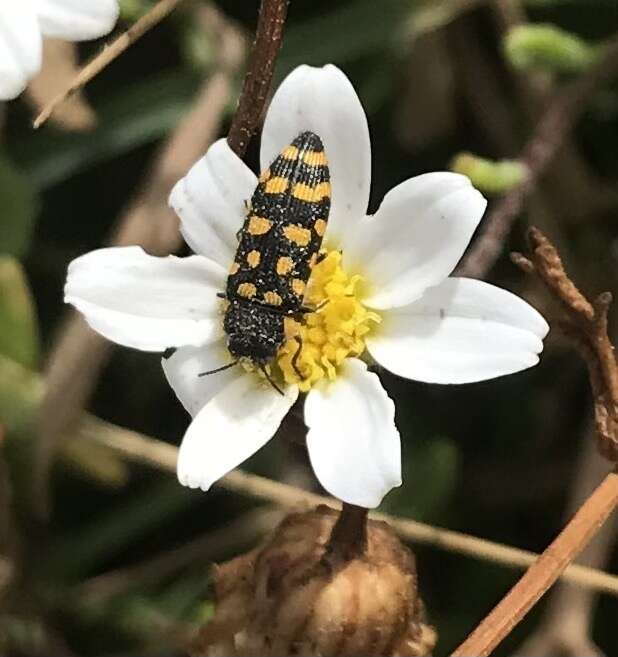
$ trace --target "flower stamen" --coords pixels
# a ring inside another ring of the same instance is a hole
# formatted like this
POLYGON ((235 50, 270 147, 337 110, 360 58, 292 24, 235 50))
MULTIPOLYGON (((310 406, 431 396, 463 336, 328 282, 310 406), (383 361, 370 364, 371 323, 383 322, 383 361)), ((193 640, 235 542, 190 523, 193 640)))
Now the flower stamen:
POLYGON ((342 268, 342 254, 339 250, 323 252, 324 257, 314 266, 305 297, 305 304, 315 310, 304 314, 302 322, 290 319, 286 321, 286 341, 277 353, 277 363, 287 384, 296 384, 302 392, 308 391, 315 383, 324 378, 335 380, 340 365, 347 358, 360 356, 365 350, 365 337, 381 319, 380 315, 365 308, 359 297, 363 279, 359 274, 350 275, 342 268))

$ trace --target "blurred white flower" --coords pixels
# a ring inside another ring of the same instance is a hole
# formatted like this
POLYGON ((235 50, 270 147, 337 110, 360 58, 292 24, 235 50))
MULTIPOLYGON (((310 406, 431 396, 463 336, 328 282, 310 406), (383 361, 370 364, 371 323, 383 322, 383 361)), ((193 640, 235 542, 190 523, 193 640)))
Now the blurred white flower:
POLYGON ((548 327, 542 316, 521 298, 482 281, 449 277, 469 242, 486 208, 486 201, 465 176, 447 172, 424 174, 403 182, 388 193, 374 216, 366 216, 370 184, 370 142, 366 117, 351 83, 339 69, 330 65, 320 69, 301 65, 279 87, 269 108, 262 135, 261 164, 265 171, 284 147, 305 130, 320 135, 328 162, 332 185, 331 207, 324 244, 324 259, 314 266, 304 302, 321 309, 306 315, 300 328, 302 340, 289 339, 280 349, 271 369, 286 393, 281 395, 257 374, 239 365, 210 376, 197 376, 230 362, 217 293, 226 289, 227 273, 236 253, 237 237, 258 179, 230 149, 225 140, 218 141, 175 187, 169 200, 180 217, 183 236, 198 255, 185 258, 148 256, 138 247, 102 249, 75 259, 69 269, 65 296, 102 335, 121 344, 153 352, 176 346, 175 354, 163 360, 165 375, 193 419, 180 448, 177 476, 184 485, 206 489, 269 441, 301 391, 307 393, 304 412, 309 456, 318 479, 330 493, 348 503, 375 508, 389 490, 401 483, 400 437, 394 422, 395 408, 377 377, 361 358, 372 357, 385 368, 402 377, 432 383, 469 383, 513 373, 536 365, 548 327))
POLYGON ((16 97, 23 91, 29 80, 37 74, 41 67, 43 37, 54 37, 71 41, 78 41, 98 38, 110 32, 117 21, 119 10, 117 0, 0 0, 0 100, 8 100, 16 97))

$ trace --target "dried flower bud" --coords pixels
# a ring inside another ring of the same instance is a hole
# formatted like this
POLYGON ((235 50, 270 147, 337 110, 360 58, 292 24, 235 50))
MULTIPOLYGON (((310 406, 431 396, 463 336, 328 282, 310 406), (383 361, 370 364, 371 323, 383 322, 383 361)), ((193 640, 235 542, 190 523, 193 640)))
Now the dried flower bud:
POLYGON ((434 629, 425 624, 423 605, 418 595, 414 557, 384 522, 368 521, 366 545, 359 556, 347 559, 333 559, 329 551, 329 538, 338 515, 335 510, 321 506, 311 511, 289 515, 262 546, 215 569, 216 614, 202 629, 193 648, 193 655, 206 657, 303 655, 327 656, 380 655, 396 657, 429 655, 436 642, 434 629))

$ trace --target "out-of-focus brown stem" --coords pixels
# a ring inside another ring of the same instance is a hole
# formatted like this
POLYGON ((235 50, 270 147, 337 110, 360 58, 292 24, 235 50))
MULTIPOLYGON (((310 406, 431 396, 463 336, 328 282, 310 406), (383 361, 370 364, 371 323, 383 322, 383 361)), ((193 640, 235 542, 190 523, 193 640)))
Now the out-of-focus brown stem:
MULTIPOLYGON (((219 132, 223 115, 232 91, 232 75, 239 67, 244 55, 245 42, 243 36, 218 12, 211 8, 201 8, 196 17, 219 38, 220 67, 205 82, 192 107, 163 146, 146 177, 144 184, 120 219, 111 241, 114 246, 140 244, 151 254, 166 255, 177 250, 182 243, 177 218, 168 205, 167 200, 172 187, 203 153, 219 132)), ((47 515, 49 504, 48 480, 53 457, 62 438, 78 415, 92 392, 100 372, 114 346, 92 331, 80 315, 72 312, 51 351, 45 373, 47 391, 39 412, 39 436, 34 471, 34 497, 37 513, 41 518, 47 515)))
POLYGON ((227 138, 230 148, 240 157, 244 156, 250 140, 257 128, 264 108, 271 84, 276 60, 282 41, 289 0, 262 0, 255 37, 243 86, 236 111, 227 138))
POLYGON ((586 546, 618 504, 618 475, 614 472, 607 475, 558 536, 503 599, 458 648, 452 653, 452 657, 487 656, 505 638, 557 579, 561 573, 586 546))
POLYGON ((604 56, 579 79, 565 89, 552 101, 540 120, 533 134, 525 146, 519 159, 526 165, 528 173, 523 182, 510 191, 497 203, 484 220, 479 233, 457 270, 457 275, 482 278, 495 263, 502 251, 504 241, 527 199, 546 170, 560 146, 585 108, 587 102, 594 91, 602 82, 618 73, 618 38, 615 38, 606 48, 604 56))

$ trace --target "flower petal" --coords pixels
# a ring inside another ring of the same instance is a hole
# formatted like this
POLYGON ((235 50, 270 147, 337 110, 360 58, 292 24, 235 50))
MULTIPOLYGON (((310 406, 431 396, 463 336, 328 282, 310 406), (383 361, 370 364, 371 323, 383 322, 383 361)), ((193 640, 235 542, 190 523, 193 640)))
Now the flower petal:
POLYGON ((309 391, 305 404, 305 422, 309 428, 307 442, 311 463, 319 481, 328 492, 345 502, 368 508, 377 507, 385 495, 394 487, 401 485, 401 458, 399 433, 394 423, 394 404, 382 387, 377 375, 368 372, 366 364, 357 359, 350 359, 344 362, 341 374, 334 382, 316 386, 309 391))
POLYGON ((193 420, 184 437, 179 451, 177 471, 180 483, 191 488, 200 488, 205 491, 217 480, 239 465, 264 445, 274 434, 298 395, 298 389, 294 386, 287 388, 284 396, 255 375, 245 373, 233 380, 205 405, 193 420))
POLYGON ((35 75, 41 67, 42 49, 42 40, 33 2, 33 0, 20 0, 0 10, 0 100, 7 100, 17 97, 25 87, 29 79, 35 75))
POLYGON ((407 306, 385 312, 380 331, 368 338, 367 343, 371 355, 388 370, 406 378, 433 383, 466 383, 480 381, 520 371, 536 364, 543 347, 542 340, 550 329, 542 316, 524 300, 507 291, 484 282, 465 278, 449 278, 441 284, 427 291, 421 299, 407 306))
POLYGON ((176 350, 170 357, 162 359, 162 366, 168 382, 185 408, 193 417, 202 409, 205 404, 222 390, 226 385, 239 376, 246 375, 245 371, 240 367, 235 367, 208 375, 200 376, 203 372, 208 372, 232 362, 232 358, 222 339, 216 342, 198 347, 182 347, 176 350))
POLYGON ((330 170, 332 196, 327 240, 339 246, 346 231, 354 228, 367 209, 371 178, 371 154, 369 132, 365 113, 352 85, 343 72, 332 64, 318 69, 304 65, 293 70, 280 85, 267 112, 262 135, 261 150, 261 166, 264 171, 284 148, 300 133, 309 130, 315 133, 322 139, 330 170))
POLYGON ((41 30, 46 36, 55 37, 72 41, 94 39, 109 33, 117 22, 119 14, 119 8, 117 0, 36 0, 37 8, 41 30))
POLYGON ((65 301, 72 304, 82 313, 91 327, 109 339, 120 344, 148 351, 161 351, 168 347, 191 345, 198 346, 215 340, 222 335, 222 323, 219 311, 220 301, 216 296, 225 286, 225 271, 216 264, 200 256, 177 258, 173 256, 162 258, 148 255, 139 247, 118 247, 97 250, 75 259, 70 265, 65 290, 65 301))
POLYGON ((190 169, 187 175, 176 184, 171 193, 169 202, 181 220, 181 231, 188 244, 195 252, 210 258, 227 269, 233 261, 238 243, 236 233, 242 227, 246 212, 245 202, 250 199, 257 184, 257 178, 249 168, 233 153, 224 138, 214 143, 203 157, 190 169))
POLYGON ((467 246, 485 210, 486 201, 465 176, 446 171, 421 175, 410 179, 391 190, 385 197, 376 215, 365 219, 344 251, 348 265, 365 275, 370 286, 370 296, 364 301, 367 305, 379 309, 402 306, 420 297, 424 290, 441 282, 451 273, 467 246))

